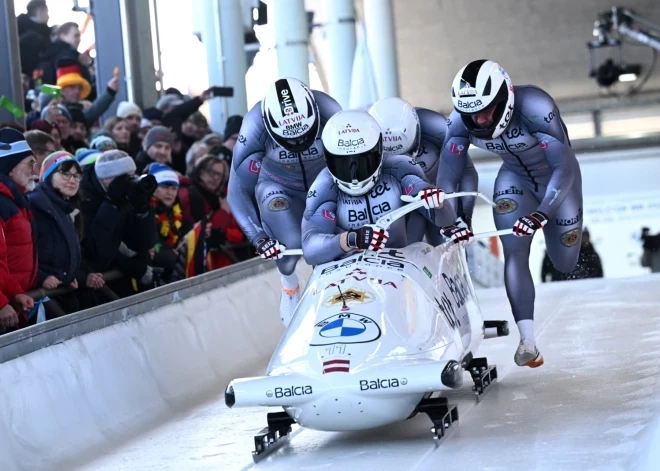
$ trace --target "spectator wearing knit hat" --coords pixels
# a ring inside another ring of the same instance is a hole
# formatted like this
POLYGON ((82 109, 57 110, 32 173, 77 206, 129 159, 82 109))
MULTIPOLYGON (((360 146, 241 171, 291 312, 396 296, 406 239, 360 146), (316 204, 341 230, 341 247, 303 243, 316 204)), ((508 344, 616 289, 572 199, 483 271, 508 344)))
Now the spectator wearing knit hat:
POLYGON ((119 150, 112 150, 101 153, 94 165, 89 165, 83 170, 82 193, 82 209, 84 225, 83 252, 90 265, 90 269, 96 272, 103 272, 116 265, 121 244, 135 252, 145 252, 155 245, 157 238, 155 223, 149 204, 152 194, 135 190, 140 186, 135 184, 135 161, 126 153, 119 150))
MULTIPOLYGON (((37 279, 37 265, 36 228, 26 193, 33 190, 38 177, 35 171, 36 159, 24 137, 20 132, 10 128, 1 128, 0 133, 0 228, 3 232, 7 250, 7 263, 9 275, 14 279, 24 292, 34 287, 37 279)), ((27 325, 27 311, 33 307, 33 301, 29 298, 22 300, 21 318, 21 326, 27 325)))
POLYGON ((111 137, 101 134, 93 138, 90 143, 90 149, 94 149, 103 152, 107 150, 113 150, 118 148, 115 142, 111 137))
POLYGON ((42 119, 38 119, 33 121, 29 128, 31 130, 39 130, 51 136, 53 139, 56 151, 61 149, 61 132, 58 125, 55 123, 50 123, 42 119))
POLYGON ((156 219, 159 241, 154 247, 155 254, 151 265, 165 269, 163 279, 168 281, 177 262, 176 249, 181 242, 184 235, 192 229, 192 224, 183 220, 182 208, 178 198, 179 182, 178 176, 169 166, 154 162, 148 166, 148 173, 156 178, 158 186, 151 201, 151 205, 156 219))
MULTIPOLYGON (((37 227, 37 242, 39 258, 37 285, 46 289, 69 286, 75 289, 86 285, 86 278, 81 271, 82 259, 79 234, 82 229, 82 224, 79 212, 78 192, 82 175, 81 167, 72 155, 62 150, 51 154, 44 160, 40 174, 40 182, 34 191, 28 195, 30 201, 37 227)), ((65 313, 76 312, 80 308, 76 294, 59 296, 53 299, 65 313)), ((47 315, 50 319, 51 310, 47 308, 47 315)))
POLYGON ((120 118, 124 119, 127 125, 130 135, 129 147, 127 152, 133 156, 137 155, 141 148, 141 141, 138 136, 140 129, 140 125, 143 114, 139 106, 131 102, 123 101, 119 103, 116 114, 120 118))
POLYGON ((98 150, 94 149, 79 149, 76 153, 75 157, 78 162, 83 170, 86 166, 94 164, 102 152, 98 150))
POLYGON ((155 162, 170 165, 172 158, 171 152, 172 148, 173 136, 169 130, 162 126, 155 126, 149 130, 143 141, 143 150, 136 156, 136 171, 139 175, 144 172, 151 162, 155 162))

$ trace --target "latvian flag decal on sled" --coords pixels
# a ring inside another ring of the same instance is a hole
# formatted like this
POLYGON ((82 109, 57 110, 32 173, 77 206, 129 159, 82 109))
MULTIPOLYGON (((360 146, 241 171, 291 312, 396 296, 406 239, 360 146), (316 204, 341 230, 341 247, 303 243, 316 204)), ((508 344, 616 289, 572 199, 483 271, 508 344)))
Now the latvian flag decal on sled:
POLYGON ((336 360, 328 360, 323 363, 323 374, 334 372, 349 372, 350 360, 334 359, 336 360))

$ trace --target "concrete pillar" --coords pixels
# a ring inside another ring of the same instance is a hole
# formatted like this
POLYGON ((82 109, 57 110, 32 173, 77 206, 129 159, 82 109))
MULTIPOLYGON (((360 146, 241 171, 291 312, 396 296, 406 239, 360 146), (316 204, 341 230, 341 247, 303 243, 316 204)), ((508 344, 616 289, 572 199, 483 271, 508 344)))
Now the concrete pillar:
POLYGON ((328 64, 326 68, 329 87, 329 94, 338 101, 344 110, 349 107, 351 88, 351 78, 356 47, 355 9, 352 0, 324 0, 326 11, 326 23, 325 30, 328 47, 328 64))
POLYGON ((296 78, 309 86, 309 75, 308 26, 307 17, 304 6, 304 0, 270 0, 268 4, 268 21, 274 25, 278 68, 278 78, 285 77, 291 77, 296 78))
POLYGON ((17 26, 13 0, 3 0, 0 4, 0 69, 2 72, 2 79, 0 79, 0 96, 4 96, 18 107, 23 115, 20 119, 4 107, 0 107, 0 121, 11 121, 24 126, 25 111, 24 110, 24 95, 22 87, 21 68, 17 26))
MULTIPOLYGON (((244 24, 241 5, 241 0, 219 0, 220 12, 220 29, 222 58, 218 56, 218 60, 223 60, 225 65, 224 70, 224 81, 221 85, 234 88, 234 96, 221 100, 226 102, 226 108, 227 116, 238 115, 244 116, 247 112, 247 99, 246 84, 247 62, 245 50, 245 43, 244 24)), ((220 101, 220 99, 213 100, 220 101)))
MULTIPOLYGON (((224 64, 222 57, 221 50, 219 0, 203 0, 203 9, 204 13, 202 29, 202 40, 206 49, 209 85, 212 86, 223 86, 224 82, 224 64)), ((213 131, 222 133, 227 119, 226 108, 226 104, 224 100, 216 98, 208 101, 211 117, 210 126, 213 131)))
POLYGON ((153 40, 151 28, 151 17, 149 5, 151 0, 136 1, 132 0, 125 0, 123 12, 126 28, 126 34, 124 41, 129 50, 128 61, 130 74, 127 78, 128 94, 132 101, 143 109, 151 107, 155 105, 159 97, 156 87, 156 69, 154 63, 153 40))
POLYGON ((392 0, 363 0, 364 13, 367 36, 367 43, 375 73, 379 99, 396 96, 400 96, 396 46, 394 26, 392 0))
POLYGON ((94 23, 96 56, 95 60, 96 82, 97 89, 100 95, 107 85, 108 81, 113 77, 114 67, 119 67, 120 87, 111 106, 102 116, 102 120, 115 116, 118 103, 122 101, 132 100, 132 92, 129 96, 129 88, 131 84, 128 80, 132 75, 128 58, 130 53, 123 40, 123 36, 126 25, 122 20, 122 10, 124 6, 122 0, 98 0, 90 2, 91 15, 96 19, 94 23))

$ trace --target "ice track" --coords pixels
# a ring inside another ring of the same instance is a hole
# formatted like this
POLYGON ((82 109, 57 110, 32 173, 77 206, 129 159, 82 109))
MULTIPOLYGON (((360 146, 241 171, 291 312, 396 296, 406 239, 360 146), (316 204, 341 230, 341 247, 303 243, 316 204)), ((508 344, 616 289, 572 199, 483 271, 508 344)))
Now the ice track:
POLYGON ((631 279, 588 280, 537 285, 537 339, 546 364, 536 370, 518 368, 512 361, 518 338, 503 288, 477 291, 484 319, 510 319, 511 336, 484 341, 479 354, 498 366, 500 380, 477 404, 466 375, 464 392, 450 395, 450 401, 459 405, 459 424, 436 446, 430 434, 431 423, 424 414, 395 426, 364 432, 326 433, 295 428, 289 442, 258 464, 251 462, 252 436, 265 426, 266 408, 226 410, 222 396, 193 410, 78 469, 87 471, 150 470, 166 471, 229 470, 424 470, 451 469, 526 470, 643 470, 660 469, 660 456, 653 449, 660 449, 660 276, 652 275, 631 279))

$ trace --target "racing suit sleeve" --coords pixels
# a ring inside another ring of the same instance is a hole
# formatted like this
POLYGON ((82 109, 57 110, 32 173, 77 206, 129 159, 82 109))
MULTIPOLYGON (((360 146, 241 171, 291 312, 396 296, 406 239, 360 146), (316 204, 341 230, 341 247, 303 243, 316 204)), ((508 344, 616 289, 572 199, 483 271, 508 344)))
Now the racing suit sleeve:
POLYGON ((228 185, 228 196, 227 200, 233 214, 241 229, 253 246, 258 240, 267 236, 261 225, 256 206, 253 200, 262 162, 265 155, 265 141, 268 137, 260 113, 260 103, 257 103, 244 118, 233 153, 232 164, 228 185))
MULTIPOLYGON (((447 130, 441 151, 436 182, 436 186, 448 193, 456 192, 460 187, 460 191, 476 191, 476 170, 468 154, 468 149, 470 144, 468 132, 463 124, 460 115, 454 110, 447 119, 447 130), (466 178, 464 172, 468 173, 466 178)), ((474 197, 464 197, 462 201, 464 213, 468 214, 465 208, 469 209, 471 214, 474 207, 474 197)), ((457 199, 447 200, 456 215, 458 203, 457 199)))
MULTIPOLYGON (((426 181, 422 168, 411 159, 403 156, 391 156, 387 158, 387 166, 384 166, 384 172, 388 166, 393 174, 400 183, 401 189, 401 194, 411 195, 414 196, 424 189, 434 186, 426 181)), ((453 223, 456 218, 455 212, 452 206, 446 201, 442 208, 430 210, 422 207, 416 210, 434 224, 442 227, 453 223)))
POLYGON ((538 140, 541 147, 545 152, 547 162, 552 170, 552 175, 546 189, 546 193, 537 210, 545 214, 551 219, 565 198, 573 184, 575 177, 575 169, 580 169, 565 128, 554 100, 542 90, 535 87, 527 90, 523 98, 521 113, 521 121, 538 140))
MULTIPOLYGON (((464 169, 462 177, 460 178, 459 191, 464 192, 478 192, 478 174, 472 160, 466 152, 466 165, 464 169)), ((458 211, 458 216, 466 216, 472 219, 476 197, 474 196, 465 196, 460 198, 460 211, 458 211)))
POLYGON ((306 262, 312 266, 335 260, 355 252, 355 250, 345 252, 341 246, 340 236, 343 231, 337 224, 337 207, 338 191, 327 169, 323 169, 311 186, 306 201, 306 207, 302 222, 302 246, 303 256, 306 262))

